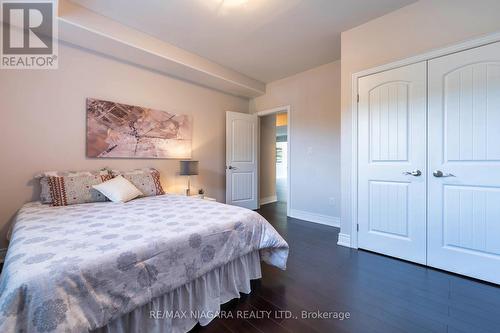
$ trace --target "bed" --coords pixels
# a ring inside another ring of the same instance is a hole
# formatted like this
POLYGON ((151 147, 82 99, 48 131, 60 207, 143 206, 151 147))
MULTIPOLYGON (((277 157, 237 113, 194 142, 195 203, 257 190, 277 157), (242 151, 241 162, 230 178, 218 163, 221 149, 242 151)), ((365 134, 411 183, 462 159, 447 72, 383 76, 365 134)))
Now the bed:
POLYGON ((125 203, 102 202, 56 207, 35 202, 24 205, 16 218, 0 282, 0 332, 135 332, 187 332, 198 323, 205 325, 216 315, 221 304, 250 291, 250 280, 261 278, 260 260, 285 270, 289 246, 270 224, 258 213, 242 208, 189 197, 167 194, 138 199, 125 203))

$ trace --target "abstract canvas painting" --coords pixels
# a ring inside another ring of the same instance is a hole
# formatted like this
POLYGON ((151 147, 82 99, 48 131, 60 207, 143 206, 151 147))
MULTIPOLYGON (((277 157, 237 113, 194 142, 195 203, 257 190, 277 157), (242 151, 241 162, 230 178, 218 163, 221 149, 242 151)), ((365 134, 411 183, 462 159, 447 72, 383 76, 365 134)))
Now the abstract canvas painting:
POLYGON ((87 157, 96 158, 191 158, 192 128, 192 120, 190 116, 177 114, 138 106, 134 106, 96 99, 88 98, 86 103, 87 113, 87 157))

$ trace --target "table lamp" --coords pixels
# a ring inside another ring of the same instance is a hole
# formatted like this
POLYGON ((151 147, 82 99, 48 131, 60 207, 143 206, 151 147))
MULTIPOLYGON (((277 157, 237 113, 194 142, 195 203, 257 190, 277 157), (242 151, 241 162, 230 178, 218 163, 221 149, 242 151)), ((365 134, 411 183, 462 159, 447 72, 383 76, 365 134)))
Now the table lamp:
POLYGON ((198 166, 199 162, 198 161, 188 160, 182 160, 184 161, 180 161, 180 175, 183 176, 188 176, 188 181, 186 191, 186 196, 190 196, 190 176, 194 175, 198 175, 198 166))

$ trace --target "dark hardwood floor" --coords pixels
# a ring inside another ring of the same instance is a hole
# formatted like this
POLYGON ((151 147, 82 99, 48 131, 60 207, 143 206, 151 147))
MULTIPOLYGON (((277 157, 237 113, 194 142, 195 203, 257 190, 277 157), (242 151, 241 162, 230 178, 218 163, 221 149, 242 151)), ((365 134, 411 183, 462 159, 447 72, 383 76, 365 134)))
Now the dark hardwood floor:
POLYGON ((286 217, 286 203, 276 203, 263 206, 259 213, 269 220, 290 245, 288 269, 284 272, 263 263, 263 278, 253 284, 253 292, 222 306, 223 310, 231 312, 235 318, 238 311, 252 310, 261 311, 271 311, 270 318, 228 319, 216 318, 207 327, 196 326, 192 332, 381 332, 450 332, 463 333, 500 332, 500 288, 455 275, 364 251, 353 250, 336 245, 338 229, 286 217), (319 311, 350 312, 350 319, 301 319, 301 311, 319 311), (283 318, 281 310, 288 310, 300 319, 283 318))
POLYGON ((420 332, 478 333, 487 332, 500 332, 500 288, 495 286, 365 251, 354 250, 336 245, 338 229, 286 217, 286 203, 277 203, 264 206, 259 211, 291 245, 287 271, 283 271, 262 263, 263 279, 253 282, 252 293, 223 305, 222 309, 237 317, 238 311, 271 311, 270 318, 228 319, 217 318, 205 327, 197 326, 191 332, 266 332, 278 333, 291 332, 420 332), (350 312, 350 319, 301 319, 301 311, 325 311, 350 312), (291 311, 298 319, 284 318, 283 310, 291 311))

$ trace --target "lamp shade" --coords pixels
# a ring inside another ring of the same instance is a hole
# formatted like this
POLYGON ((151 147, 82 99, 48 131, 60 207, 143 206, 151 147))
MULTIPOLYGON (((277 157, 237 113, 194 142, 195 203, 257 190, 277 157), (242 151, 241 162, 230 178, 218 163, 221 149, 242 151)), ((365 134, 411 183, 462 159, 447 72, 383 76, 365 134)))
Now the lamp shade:
POLYGON ((180 175, 184 176, 197 175, 198 175, 198 161, 186 160, 182 160, 184 161, 180 161, 180 175))

